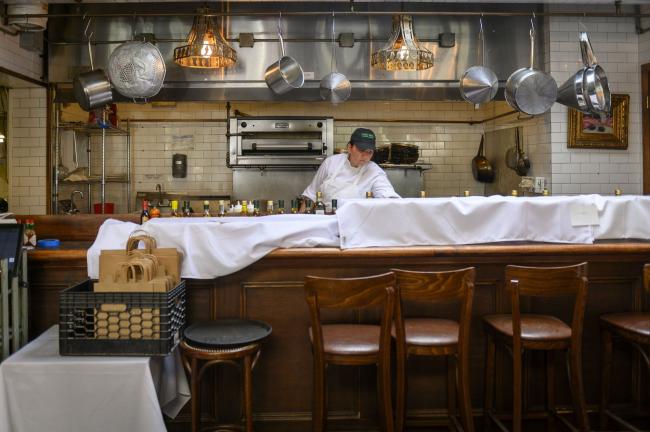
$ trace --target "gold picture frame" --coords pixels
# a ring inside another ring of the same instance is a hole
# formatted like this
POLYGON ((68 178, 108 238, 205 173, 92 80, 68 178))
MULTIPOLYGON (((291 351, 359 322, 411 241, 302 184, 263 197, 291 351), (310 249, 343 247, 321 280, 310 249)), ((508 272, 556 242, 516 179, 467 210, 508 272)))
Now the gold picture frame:
POLYGON ((629 112, 629 95, 623 94, 612 94, 611 99, 612 109, 611 114, 604 119, 594 116, 588 115, 571 108, 568 109, 568 148, 583 148, 616 149, 625 150, 628 146, 629 112))

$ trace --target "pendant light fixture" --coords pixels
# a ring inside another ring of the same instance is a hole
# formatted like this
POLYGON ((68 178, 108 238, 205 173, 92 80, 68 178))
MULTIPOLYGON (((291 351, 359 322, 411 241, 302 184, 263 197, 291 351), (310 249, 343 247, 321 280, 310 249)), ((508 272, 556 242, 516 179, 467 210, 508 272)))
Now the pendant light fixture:
POLYGON ((371 63, 373 67, 390 71, 411 71, 428 69, 434 66, 434 57, 432 52, 421 46, 414 33, 412 16, 408 15, 395 15, 393 18, 393 27, 388 41, 384 47, 378 51, 372 54, 371 63))
POLYGON ((227 42, 222 33, 217 31, 212 19, 207 8, 201 8, 197 12, 191 29, 187 37, 187 44, 174 49, 174 60, 179 66, 194 68, 225 68, 234 65, 237 59, 237 53, 227 42))

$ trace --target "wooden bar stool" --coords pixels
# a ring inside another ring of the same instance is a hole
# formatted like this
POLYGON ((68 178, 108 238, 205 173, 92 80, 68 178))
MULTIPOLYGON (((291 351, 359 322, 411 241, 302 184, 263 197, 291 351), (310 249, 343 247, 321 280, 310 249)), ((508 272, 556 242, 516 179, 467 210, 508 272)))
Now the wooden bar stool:
POLYGON ((200 395, 201 391, 200 384, 206 370, 218 364, 228 364, 237 367, 242 372, 242 417, 244 426, 229 424, 222 424, 215 426, 219 430, 238 430, 243 429, 247 432, 253 432, 252 411, 252 371, 260 355, 261 349, 261 340, 271 334, 271 327, 264 322, 244 319, 222 319, 214 321, 196 323, 186 328, 184 332, 184 337, 180 344, 184 365, 190 374, 192 432, 199 432, 201 428, 200 395))
POLYGON ((313 402, 312 425, 313 431, 320 432, 325 431, 327 416, 327 390, 326 369, 329 364, 356 366, 377 364, 377 375, 379 411, 384 432, 393 432, 393 426, 390 379, 391 329, 395 298, 395 276, 392 272, 376 276, 357 278, 324 278, 309 276, 305 277, 305 293, 310 312, 311 326, 309 330, 313 353, 313 402), (379 324, 363 324, 321 323, 321 309, 364 309, 375 306, 381 308, 381 316, 379 324))
MULTIPOLYGON (((489 429, 490 421, 494 421, 502 430, 507 430, 493 412, 494 363, 496 343, 508 348, 512 355, 513 363, 513 403, 512 428, 514 432, 521 432, 522 410, 522 358, 525 350, 546 350, 548 427, 550 431, 556 430, 554 422, 555 410, 554 372, 551 360, 554 350, 565 351, 569 368, 569 374, 574 410, 579 430, 585 432, 589 430, 582 379, 581 342, 588 281, 586 277, 587 263, 564 267, 531 267, 507 266, 505 276, 506 288, 511 293, 512 314, 487 315, 483 318, 487 339, 484 414, 485 430, 489 429), (556 317, 545 315, 522 314, 520 310, 520 296, 537 297, 575 295, 571 327, 556 317)), ((557 417, 570 428, 575 429, 563 417, 557 417)))
MULTIPOLYGON (((600 319, 602 342, 603 342, 601 364, 601 390, 600 413, 600 430, 606 430, 609 417, 620 425, 632 431, 641 431, 616 414, 609 410, 609 399, 614 338, 630 344, 638 350, 646 365, 650 370, 650 312, 627 312, 602 315, 600 319)), ((646 264, 643 269, 643 283, 645 292, 650 294, 650 264, 646 264)))
POLYGON ((475 268, 467 268, 461 270, 437 272, 419 272, 394 269, 397 279, 397 296, 393 334, 396 340, 396 430, 400 432, 404 429, 405 421, 406 381, 406 365, 410 355, 428 356, 454 356, 457 366, 455 374, 448 369, 448 414, 456 430, 474 431, 469 382, 469 340, 475 276, 475 268), (457 300, 460 304, 460 323, 452 320, 434 318, 418 317, 404 318, 404 301, 445 303, 457 300), (452 389, 455 385, 457 390, 462 428, 453 412, 452 389))

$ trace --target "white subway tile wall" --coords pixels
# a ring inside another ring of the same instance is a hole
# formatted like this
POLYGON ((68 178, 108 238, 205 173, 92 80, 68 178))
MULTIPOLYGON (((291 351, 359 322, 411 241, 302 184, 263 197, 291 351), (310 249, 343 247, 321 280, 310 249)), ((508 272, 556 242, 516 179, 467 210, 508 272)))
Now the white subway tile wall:
MULTIPOLYGON (((634 18, 586 18, 550 17, 550 72, 560 85, 582 67, 577 35, 580 30, 587 30, 600 65, 605 69, 612 93, 630 95, 630 112, 627 150, 590 149, 567 149, 567 108, 559 104, 554 105, 550 114, 550 134, 552 166, 553 192, 560 194, 580 194, 591 193, 612 194, 615 189, 621 189, 624 193, 637 194, 642 193, 642 135, 641 124, 640 51, 647 48, 647 39, 644 46, 636 33, 634 18)), ((560 10, 566 7, 553 6, 551 10, 560 10)))
POLYGON ((31 89, 10 89, 9 94, 9 130, 7 139, 9 164, 8 170, 9 182, 9 208, 12 212, 22 214, 46 214, 46 172, 46 90, 41 88, 31 89))

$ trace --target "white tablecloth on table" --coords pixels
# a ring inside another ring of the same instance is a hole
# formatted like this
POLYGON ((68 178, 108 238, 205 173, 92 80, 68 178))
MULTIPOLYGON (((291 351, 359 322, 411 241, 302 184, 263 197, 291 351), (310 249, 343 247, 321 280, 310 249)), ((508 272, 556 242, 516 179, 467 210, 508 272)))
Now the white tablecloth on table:
POLYGON ((521 241, 564 243, 591 243, 595 240, 635 238, 640 239, 650 239, 650 226, 646 222, 650 213, 650 197, 636 196, 605 197, 597 195, 578 196, 514 197, 499 196, 450 198, 349 200, 337 211, 341 248, 381 247, 468 244, 521 241), (597 211, 597 225, 573 225, 572 210, 590 207, 597 211))
POLYGON ((273 250, 279 248, 306 248, 324 246, 339 247, 338 226, 335 216, 303 215, 288 214, 259 217, 197 218, 170 218, 152 219, 142 226, 132 223, 108 220, 101 226, 96 239, 88 252, 87 258, 89 278, 98 279, 99 256, 102 249, 124 249, 129 235, 137 229, 142 229, 154 237, 159 247, 177 247, 184 255, 181 274, 183 278, 210 279, 229 274, 244 268, 260 259, 273 250))
POLYGON ((174 418, 190 397, 189 387, 181 363, 178 349, 167 357, 71 357, 58 355, 58 326, 54 326, 0 364, 0 432, 141 432, 166 430, 161 411, 174 418))
POLYGON ((102 249, 124 249, 130 233, 141 228, 156 238, 159 247, 175 247, 184 253, 181 276, 185 278, 210 279, 235 272, 255 262, 276 248, 331 247, 350 248, 469 244, 522 241, 562 243, 592 243, 596 240, 625 239, 650 239, 650 196, 618 196, 582 195, 578 196, 506 197, 501 196, 450 198, 342 200, 336 216, 294 215, 280 215, 260 217, 196 218, 167 218, 150 220, 143 226, 133 223, 108 220, 101 226, 98 235, 87 256, 89 277, 97 279, 99 256, 102 249), (591 222, 577 222, 576 213, 592 215, 591 222))

